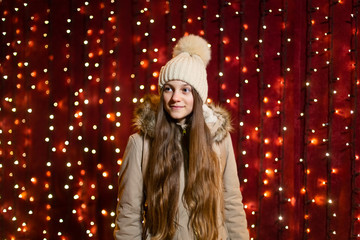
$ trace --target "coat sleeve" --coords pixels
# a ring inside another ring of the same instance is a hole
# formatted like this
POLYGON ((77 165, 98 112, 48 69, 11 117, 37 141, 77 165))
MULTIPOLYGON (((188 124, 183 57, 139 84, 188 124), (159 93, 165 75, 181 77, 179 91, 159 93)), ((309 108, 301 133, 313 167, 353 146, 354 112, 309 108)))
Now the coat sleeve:
POLYGON ((142 155, 142 137, 138 134, 134 134, 129 138, 123 157, 119 173, 118 205, 117 203, 114 235, 115 240, 131 239, 141 239, 142 233, 142 214, 143 188, 143 179, 141 167, 142 155))
POLYGON ((235 240, 249 240, 249 233, 247 229, 247 224, 246 215, 243 207, 242 200, 242 195, 240 189, 240 185, 237 171, 237 167, 234 152, 231 138, 230 134, 227 134, 226 138, 223 140, 225 145, 226 153, 226 162, 224 168, 223 178, 224 190, 225 221, 226 227, 228 231, 230 239, 235 240))

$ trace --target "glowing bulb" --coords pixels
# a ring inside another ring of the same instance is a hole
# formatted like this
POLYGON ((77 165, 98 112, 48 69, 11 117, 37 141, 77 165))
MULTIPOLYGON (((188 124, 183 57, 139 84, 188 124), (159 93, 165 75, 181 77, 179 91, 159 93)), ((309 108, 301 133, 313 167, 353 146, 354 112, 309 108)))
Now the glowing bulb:
POLYGON ((270 197, 271 195, 269 191, 265 191, 267 192, 264 192, 263 196, 266 197, 270 197))

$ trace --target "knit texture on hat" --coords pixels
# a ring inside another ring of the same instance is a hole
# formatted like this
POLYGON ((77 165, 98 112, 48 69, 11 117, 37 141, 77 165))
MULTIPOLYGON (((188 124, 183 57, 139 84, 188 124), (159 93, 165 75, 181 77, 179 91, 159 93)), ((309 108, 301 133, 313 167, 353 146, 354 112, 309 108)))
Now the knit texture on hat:
POLYGON ((159 76, 159 87, 162 88, 168 81, 175 80, 181 80, 191 85, 198 93, 202 99, 205 104, 207 98, 208 92, 208 87, 207 78, 206 67, 211 58, 211 51, 206 40, 198 36, 194 35, 189 35, 181 38, 176 45, 173 50, 173 58, 169 61, 161 68, 159 76))

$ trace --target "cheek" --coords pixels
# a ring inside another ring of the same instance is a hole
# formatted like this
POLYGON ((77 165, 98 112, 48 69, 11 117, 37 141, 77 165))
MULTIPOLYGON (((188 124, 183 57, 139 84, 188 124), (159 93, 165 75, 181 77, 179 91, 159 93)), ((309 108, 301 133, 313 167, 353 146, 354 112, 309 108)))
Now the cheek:
POLYGON ((163 103, 165 107, 169 101, 169 98, 170 100, 169 94, 163 93, 163 103))
POLYGON ((188 102, 188 106, 191 106, 189 108, 192 112, 193 110, 194 106, 194 102, 193 99, 189 99, 188 102))
POLYGON ((189 99, 189 103, 192 107, 193 109, 194 103, 194 98, 192 95, 189 99))
POLYGON ((168 102, 169 104, 169 99, 166 95, 165 93, 163 96, 163 107, 166 112, 169 113, 169 107, 168 102))

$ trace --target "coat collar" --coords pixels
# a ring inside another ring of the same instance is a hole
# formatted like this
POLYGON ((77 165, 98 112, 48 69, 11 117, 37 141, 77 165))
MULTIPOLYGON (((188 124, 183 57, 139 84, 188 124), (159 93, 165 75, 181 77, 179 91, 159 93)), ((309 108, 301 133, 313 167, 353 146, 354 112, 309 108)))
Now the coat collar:
MULTIPOLYGON (((203 107, 204 119, 210 130, 214 141, 217 142, 221 142, 232 129, 231 125, 230 114, 222 107, 211 104, 211 105, 204 104, 203 107)), ((153 138, 155 133, 155 118, 157 109, 160 99, 158 95, 149 95, 144 97, 144 101, 136 108, 135 112, 135 116, 133 121, 136 129, 137 130, 147 135, 151 138, 153 138)))

